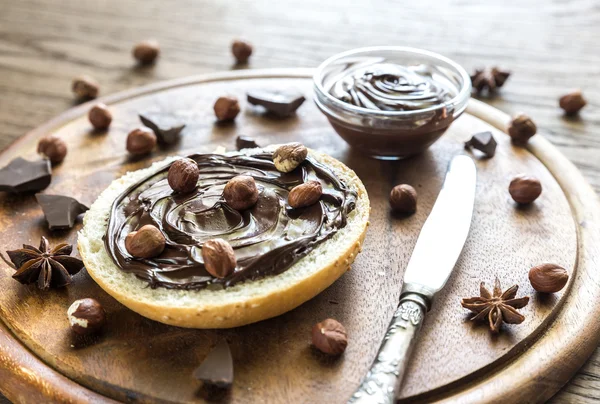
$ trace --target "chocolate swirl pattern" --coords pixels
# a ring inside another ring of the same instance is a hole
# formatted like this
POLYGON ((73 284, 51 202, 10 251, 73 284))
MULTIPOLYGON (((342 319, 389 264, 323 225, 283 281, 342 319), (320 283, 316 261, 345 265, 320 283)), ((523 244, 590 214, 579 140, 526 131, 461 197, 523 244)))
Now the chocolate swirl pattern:
POLYGON ((275 169, 271 153, 261 152, 252 156, 241 154, 229 156, 206 154, 190 156, 200 167, 200 176, 196 190, 188 195, 175 194, 167 183, 168 166, 132 186, 117 198, 113 204, 104 242, 116 266, 148 282, 150 286, 177 289, 223 288, 245 280, 253 280, 281 273, 345 225, 347 216, 355 207, 357 194, 337 178, 331 170, 309 156, 299 167, 290 173, 281 173, 275 169), (214 278, 206 271, 202 260, 201 247, 204 241, 218 237, 227 240, 234 249, 238 266, 233 274, 223 279, 214 278), (160 256, 150 259, 138 259, 129 255, 124 245, 126 235, 146 224, 153 224, 162 231, 168 244, 160 256), (229 179, 242 174, 253 176, 259 189, 259 199, 255 206, 240 213, 227 205, 222 198, 223 188, 229 179), (317 204, 301 209, 292 209, 287 203, 288 192, 295 186, 309 180, 318 180, 323 188, 323 196, 317 204))
POLYGON ((457 86, 436 67, 427 65, 403 66, 390 63, 369 63, 361 62, 347 67, 340 75, 333 84, 329 92, 332 96, 352 105, 373 110, 390 111, 402 111, 419 110, 438 105, 453 98, 457 91, 457 86))

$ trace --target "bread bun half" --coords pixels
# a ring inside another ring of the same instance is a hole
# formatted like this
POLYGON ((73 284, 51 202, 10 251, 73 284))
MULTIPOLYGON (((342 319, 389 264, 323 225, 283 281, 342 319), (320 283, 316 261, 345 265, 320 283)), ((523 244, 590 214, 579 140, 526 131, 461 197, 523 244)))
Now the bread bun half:
POLYGON ((154 164, 148 168, 131 172, 114 181, 102 193, 85 214, 83 227, 78 234, 78 248, 88 272, 98 285, 122 304, 141 315, 156 321, 175 326, 191 328, 228 328, 240 326, 277 316, 295 308, 320 293, 346 272, 360 251, 367 230, 370 208, 368 196, 363 184, 353 171, 337 160, 325 154, 310 150, 310 156, 325 164, 348 186, 357 192, 356 208, 349 214, 346 226, 338 230, 333 236, 317 245, 312 251, 281 274, 257 280, 241 282, 221 290, 184 290, 161 288, 150 288, 148 283, 118 268, 110 257, 103 241, 113 201, 130 186, 174 160, 170 158, 154 164))

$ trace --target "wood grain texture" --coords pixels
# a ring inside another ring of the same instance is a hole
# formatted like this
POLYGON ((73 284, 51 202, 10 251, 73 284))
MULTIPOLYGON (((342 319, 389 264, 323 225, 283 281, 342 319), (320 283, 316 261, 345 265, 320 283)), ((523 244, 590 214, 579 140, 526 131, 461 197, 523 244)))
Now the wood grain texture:
MULTIPOLYGON (((0 0, 0 142, 4 145, 71 106, 70 81, 76 74, 89 73, 100 79, 103 95, 159 80, 231 68, 233 63, 227 47, 234 36, 246 36, 257 46, 250 67, 281 67, 314 66, 333 53, 359 46, 381 44, 398 44, 422 47, 443 53, 469 68, 482 65, 499 64, 511 69, 514 73, 498 98, 486 101, 509 113, 522 110, 533 116, 546 137, 577 165, 598 192, 600 185, 598 90, 598 62, 600 45, 596 39, 600 15, 594 0, 506 2, 457 1, 383 2, 355 3, 344 1, 262 2, 240 1, 233 7, 226 2, 182 0, 167 2, 148 0, 141 4, 132 0, 108 0, 100 2, 65 0, 0 0), (161 43, 163 52, 159 65, 149 69, 134 69, 129 53, 133 42, 148 37, 156 37, 161 43), (569 89, 581 86, 590 103, 579 119, 564 119, 557 107, 557 97, 569 89)), ((598 351, 581 372, 556 398, 557 402, 579 402, 600 398, 600 365, 598 351)))
MULTIPOLYGON (((197 385, 189 378, 194 367, 219 338, 229 338, 236 363, 236 382, 230 401, 244 402, 251 398, 271 402, 342 401, 352 393, 372 361, 383 333, 398 299, 402 275, 419 232, 439 192, 449 160, 457 153, 463 153, 463 143, 474 132, 492 130, 500 144, 495 159, 477 159, 479 174, 476 206, 470 238, 446 288, 438 295, 422 331, 409 368, 402 396, 427 400, 469 380, 481 381, 482 372, 498 369, 536 340, 557 314, 567 290, 548 299, 536 295, 523 312, 529 319, 520 327, 507 327, 505 333, 491 339, 486 327, 469 324, 466 313, 458 307, 458 298, 477 294, 479 280, 492 281, 493 277, 520 284, 522 294, 535 295, 526 279, 528 268, 542 261, 556 262, 574 272, 576 248, 575 227, 565 195, 545 167, 526 150, 513 147, 505 134, 481 120, 465 113, 439 142, 421 156, 398 162, 378 162, 355 153, 336 135, 313 103, 306 103, 293 118, 278 120, 266 119, 259 111, 242 103, 244 111, 232 125, 215 125, 211 105, 220 93, 242 97, 248 89, 293 87, 310 92, 311 79, 259 78, 286 74, 248 72, 249 79, 236 79, 237 73, 185 79, 106 98, 115 119, 108 133, 92 133, 85 114, 90 105, 82 105, 20 139, 0 156, 1 165, 15 155, 34 157, 37 139, 45 133, 57 133, 74 152, 54 171, 54 180, 46 193, 68 193, 87 203, 125 171, 149 165, 149 159, 131 160, 124 149, 127 132, 138 124, 136 112, 158 109, 189 124, 177 148, 155 152, 152 157, 159 160, 168 154, 212 150, 219 145, 231 147, 237 134, 244 133, 256 137, 259 144, 296 140, 332 155, 352 167, 365 183, 373 209, 370 228, 362 251, 349 273, 320 296, 284 316, 234 330, 200 331, 179 329, 152 322, 122 307, 98 288, 85 273, 76 276, 74 286, 52 293, 39 292, 34 286, 23 287, 9 278, 13 271, 4 265, 0 271, 0 315, 16 336, 42 359, 71 378, 102 393, 118 399, 190 401, 196 398, 197 385), (73 300, 89 295, 101 301, 116 325, 99 337, 80 341, 70 335, 66 318, 48 314, 62 312, 73 300), (344 323, 353 341, 342 360, 323 363, 310 349, 304 331, 325 317, 335 317, 344 323), (521 172, 535 173, 545 186, 543 196, 531 207, 519 210, 505 191, 512 175, 521 172), (390 188, 397 183, 410 183, 420 192, 417 214, 403 219, 390 216, 387 199, 390 188)), ((46 233, 52 241, 76 239, 75 231, 47 234, 32 197, 3 197, 0 221, 5 225, 3 244, 9 244, 16 238, 29 243, 46 233)), ((310 76, 306 70, 297 74, 310 76)))

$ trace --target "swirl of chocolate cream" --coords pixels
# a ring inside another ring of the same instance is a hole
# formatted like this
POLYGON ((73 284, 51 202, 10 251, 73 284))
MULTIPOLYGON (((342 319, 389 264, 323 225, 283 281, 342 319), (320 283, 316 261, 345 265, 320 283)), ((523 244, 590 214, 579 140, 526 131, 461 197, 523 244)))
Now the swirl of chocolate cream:
POLYGON ((356 106, 373 110, 390 111, 405 111, 418 110, 438 105, 453 98, 456 94, 457 87, 442 71, 434 66, 425 65, 405 66, 389 63, 374 63, 362 62, 349 66, 343 71, 330 88, 329 93, 340 100, 356 106))
POLYGON ((276 170, 270 153, 262 151, 253 155, 238 154, 229 156, 210 154, 199 154, 190 156, 200 167, 200 175, 196 190, 190 194, 182 195, 173 192, 167 181, 168 166, 131 186, 114 201, 104 241, 110 255, 118 267, 148 282, 149 286, 182 289, 223 288, 244 280, 253 280, 282 273, 293 264, 346 225, 347 216, 355 207, 357 193, 349 188, 327 167, 309 156, 298 168, 287 174, 276 170), (204 241, 217 237, 225 239, 233 246, 238 264, 233 274, 223 279, 214 278, 205 270, 200 249, 204 241), (126 235, 146 224, 152 224, 161 230, 167 241, 163 254, 151 259, 133 258, 125 249, 124 242, 126 235), (230 178, 242 174, 253 176, 259 189, 259 199, 255 206, 243 212, 238 212, 227 205, 222 197, 223 188, 230 178), (318 180, 323 188, 323 196, 317 204, 301 209, 292 209, 287 203, 288 192, 295 186, 309 180, 318 180))

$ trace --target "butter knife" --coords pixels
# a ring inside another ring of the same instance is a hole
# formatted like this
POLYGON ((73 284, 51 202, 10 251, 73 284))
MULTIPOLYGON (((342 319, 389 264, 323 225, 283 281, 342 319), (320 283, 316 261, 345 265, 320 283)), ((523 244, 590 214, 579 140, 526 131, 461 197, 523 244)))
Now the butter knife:
POLYGON ((446 283, 458 259, 468 235, 471 222, 474 203, 476 183, 476 168, 472 159, 464 154, 453 158, 449 166, 443 186, 434 206, 421 231, 406 270, 398 308, 394 314, 373 364, 358 389, 350 399, 349 403, 389 404, 394 403, 399 391, 412 349, 426 313, 430 308, 434 296, 446 283))

